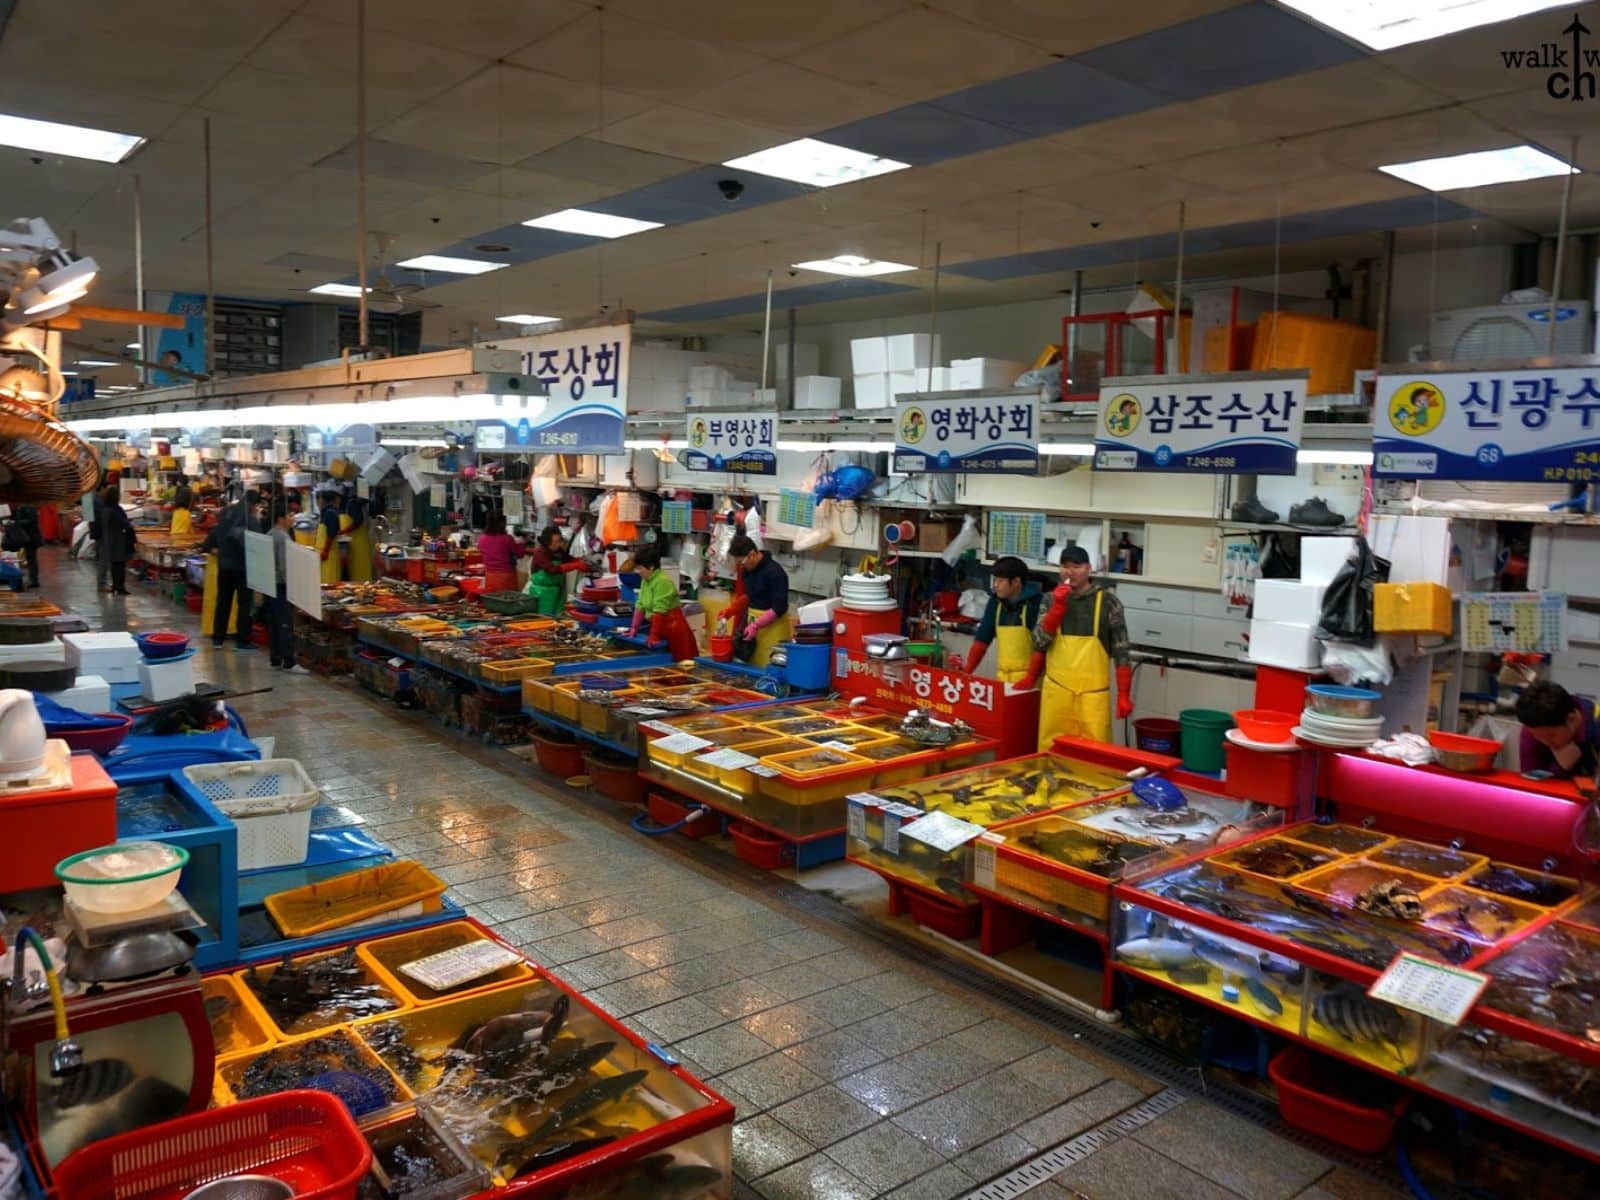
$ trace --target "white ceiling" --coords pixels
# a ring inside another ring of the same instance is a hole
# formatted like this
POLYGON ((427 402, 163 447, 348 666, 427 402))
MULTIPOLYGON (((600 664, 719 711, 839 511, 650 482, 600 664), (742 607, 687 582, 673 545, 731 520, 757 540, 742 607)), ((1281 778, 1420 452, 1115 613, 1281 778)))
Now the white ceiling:
MULTIPOLYGON (((369 226, 395 234, 394 258, 407 258, 538 214, 619 193, 795 137, 1045 65, 1069 55, 1228 7, 1239 0, 930 0, 805 0, 611 0, 602 6, 582 0, 369 0, 368 15, 369 226)), ((1549 101, 1538 78, 1505 71, 1498 50, 1545 40, 1551 16, 1544 15, 773 204, 742 210, 428 289, 427 340, 459 339, 510 311, 581 315, 604 303, 644 312, 760 291, 769 268, 849 252, 909 262, 925 269, 893 278, 921 292, 804 308, 803 321, 896 312, 925 303, 936 242, 944 264, 1171 231, 1182 199, 1192 228, 1415 195, 1414 189, 1372 169, 1384 162, 1534 140, 1559 150, 1581 133, 1579 164, 1600 169, 1600 145, 1588 107, 1549 101)), ((143 181, 147 287, 204 290, 202 120, 211 120, 217 292, 285 300, 356 267, 355 0, 208 0, 202 17, 159 0, 18 0, 0 41, 8 111, 143 134, 150 144, 118 167, 0 150, 11 214, 44 216, 105 266, 101 303, 132 303, 133 177, 143 181)), ((1560 180, 1450 195, 1485 215, 1470 236, 1513 240, 1554 230, 1560 180)), ((1052 294, 1061 281, 1044 276, 995 284, 945 278, 951 304, 978 304, 1052 294)), ((1600 226, 1600 184, 1586 174, 1574 186, 1574 226, 1600 226)), ((1271 248, 1226 257, 1248 271, 1271 263, 1271 248)), ((1366 242, 1344 238, 1334 245, 1360 255, 1366 242)))

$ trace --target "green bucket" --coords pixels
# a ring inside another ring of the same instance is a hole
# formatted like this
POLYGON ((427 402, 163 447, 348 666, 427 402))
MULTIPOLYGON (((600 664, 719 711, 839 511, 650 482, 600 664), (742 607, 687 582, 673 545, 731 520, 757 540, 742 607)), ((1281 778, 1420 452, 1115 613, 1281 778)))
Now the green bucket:
POLYGON ((1179 715, 1181 755, 1184 768, 1197 772, 1216 773, 1223 770, 1225 761, 1225 734, 1235 723, 1232 714, 1215 709, 1184 709, 1179 715))

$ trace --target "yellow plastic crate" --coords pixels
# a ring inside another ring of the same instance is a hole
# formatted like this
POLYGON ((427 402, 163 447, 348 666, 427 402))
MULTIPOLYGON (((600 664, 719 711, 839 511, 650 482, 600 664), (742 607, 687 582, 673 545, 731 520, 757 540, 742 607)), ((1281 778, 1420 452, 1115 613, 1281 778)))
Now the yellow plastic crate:
POLYGON ((524 678, 522 685, 522 697, 524 705, 537 711, 548 713, 553 712, 555 688, 538 678, 524 678))
POLYGON ((383 975, 361 959, 353 947, 344 949, 300 956, 289 960, 290 969, 298 968, 343 954, 349 954, 353 963, 360 971, 365 992, 363 996, 347 995, 337 1000, 330 1000, 295 1019, 290 1028, 284 1028, 273 1015, 271 1006, 257 991, 253 983, 264 989, 276 973, 284 968, 282 963, 258 964, 232 975, 240 990, 250 992, 268 1023, 268 1027, 278 1041, 286 1042, 324 1032, 364 1017, 402 1011, 410 1005, 383 975))
POLYGON ((523 679, 548 676, 554 669, 554 664, 546 659, 538 658, 519 658, 509 660, 490 662, 483 665, 482 674, 486 681, 498 684, 511 684, 523 679))
POLYGON ((266 897, 265 908, 285 937, 301 937, 372 921, 380 917, 399 917, 439 911, 447 885, 420 864, 408 859, 359 870, 266 897))
POLYGON ((870 760, 847 752, 817 747, 805 750, 763 756, 761 762, 783 773, 763 780, 761 791, 781 804, 807 805, 841 797, 857 783, 864 784, 866 779, 859 769, 870 765, 870 760))
POLYGON ((1023 859, 997 856, 995 864, 995 882, 997 889, 1016 892, 1039 899, 1068 912, 1081 915, 1103 928, 1110 914, 1110 884, 1099 889, 1063 876, 1032 868, 1023 859))
MULTIPOLYGON (((756 795, 762 782, 760 777, 743 768, 732 768, 720 767, 715 769, 715 781, 723 787, 743 797, 751 797, 756 795)), ((742 752, 759 759, 766 755, 775 755, 809 748, 805 743, 796 739, 770 738, 746 744, 739 747, 742 752)))
POLYGON ((243 987, 230 975, 215 975, 202 980, 202 993, 208 1020, 212 1029, 216 1055, 222 1056, 252 1052, 270 1047, 278 1040, 270 1021, 248 988, 243 987))
POLYGON ((738 727, 734 729, 709 731, 698 735, 713 744, 706 749, 684 757, 680 764, 680 769, 704 779, 715 780, 723 769, 705 763, 706 757, 718 749, 732 749, 749 755, 751 746, 766 746, 773 741, 768 731, 754 727, 738 727))
POLYGON ((402 973, 400 967, 416 960, 473 943, 491 941, 474 924, 462 921, 413 931, 358 944, 357 955, 373 967, 391 986, 414 1006, 419 1007, 447 1000, 454 1000, 533 979, 536 971, 526 962, 512 963, 490 974, 448 992, 440 992, 402 973))
POLYGON ((576 694, 580 686, 575 679, 555 686, 552 698, 552 714, 569 722, 575 723, 579 722, 580 704, 576 694))
POLYGON ((326 1032, 287 1040, 262 1050, 231 1055, 217 1059, 212 1098, 220 1104, 229 1104, 271 1093, 251 1091, 245 1075, 257 1060, 270 1057, 275 1064, 293 1065, 297 1075, 288 1087, 304 1086, 304 1082, 321 1074, 349 1070, 352 1064, 358 1065, 362 1074, 385 1088, 390 1103, 401 1103, 415 1098, 414 1092, 347 1026, 338 1026, 326 1032))

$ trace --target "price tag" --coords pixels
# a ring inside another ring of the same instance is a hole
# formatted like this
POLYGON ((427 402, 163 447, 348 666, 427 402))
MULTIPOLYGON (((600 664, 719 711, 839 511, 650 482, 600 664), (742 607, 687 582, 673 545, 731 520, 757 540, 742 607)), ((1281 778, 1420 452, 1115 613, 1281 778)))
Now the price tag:
POLYGON ((902 832, 906 836, 947 854, 985 833, 984 827, 957 818, 945 812, 940 811, 928 814, 906 825, 902 832))
POLYGON ((674 727, 665 722, 653 720, 640 722, 640 728, 647 729, 653 732, 672 735, 677 732, 674 727))
POLYGON ((831 740, 820 743, 823 747, 839 751, 848 752, 852 751, 852 746, 848 743, 837 740, 831 740))
POLYGON ((715 744, 707 740, 689 733, 677 732, 652 742, 652 750, 658 750, 667 753, 684 755, 697 752, 715 744))
POLYGON ((1458 1026, 1474 1006, 1489 982, 1487 975, 1401 952, 1367 991, 1369 996, 1451 1026, 1458 1026))
POLYGON ((996 847, 1005 841, 1001 835, 986 832, 977 839, 974 845, 973 857, 974 875, 973 882, 979 886, 993 890, 995 886, 996 858, 996 847))
POLYGON ((491 974, 512 963, 523 961, 522 955, 498 942, 483 940, 445 950, 398 966, 401 973, 435 991, 444 992, 491 974))
MULTIPOLYGON (((629 705, 616 709, 619 713, 631 716, 647 718, 656 716, 666 711, 655 707, 640 705, 629 705)), ((644 727, 655 729, 660 728, 669 730, 671 726, 664 726, 657 722, 651 722, 644 727)))
POLYGON ((731 748, 725 748, 713 753, 702 755, 698 761, 715 768, 731 769, 746 768, 758 762, 758 759, 731 748))
POLYGON ((865 841, 867 837, 866 826, 866 815, 868 809, 882 806, 885 802, 882 798, 871 792, 860 792, 847 795, 847 837, 860 841, 865 841))
POLYGON ((780 770, 759 762, 754 765, 743 768, 748 772, 762 778, 774 778, 781 774, 780 770))
POLYGON ((922 810, 903 804, 891 803, 883 805, 884 819, 883 849, 887 853, 898 857, 901 828, 909 821, 915 821, 923 815, 922 810))

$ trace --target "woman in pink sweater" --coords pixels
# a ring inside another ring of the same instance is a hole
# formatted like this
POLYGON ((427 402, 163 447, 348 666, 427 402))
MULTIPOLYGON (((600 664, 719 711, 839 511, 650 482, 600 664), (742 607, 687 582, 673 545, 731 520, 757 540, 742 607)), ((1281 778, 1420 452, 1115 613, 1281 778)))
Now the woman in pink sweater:
POLYGON ((488 593, 518 590, 517 560, 528 553, 527 547, 518 539, 507 533, 505 517, 500 514, 492 514, 487 518, 484 532, 479 536, 477 547, 482 557, 486 579, 485 590, 488 593))

